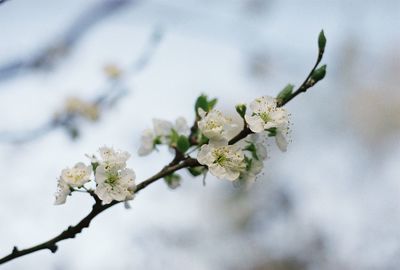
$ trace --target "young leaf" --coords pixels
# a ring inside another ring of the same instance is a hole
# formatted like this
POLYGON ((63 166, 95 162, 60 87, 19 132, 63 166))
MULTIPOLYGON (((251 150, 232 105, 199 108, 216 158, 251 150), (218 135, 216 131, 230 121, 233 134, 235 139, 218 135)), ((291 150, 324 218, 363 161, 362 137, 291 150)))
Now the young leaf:
POLYGON ((200 175, 204 174, 204 173, 206 169, 205 167, 199 166, 197 167, 189 167, 188 170, 191 175, 195 177, 200 175))
POLYGON ((322 53, 325 49, 326 43, 326 38, 324 34, 324 32, 322 29, 319 35, 318 42, 319 49, 322 53))
POLYGON ((328 66, 324 65, 322 66, 321 67, 317 69, 312 73, 311 80, 315 83, 321 80, 325 77, 326 73, 326 67, 328 66))
POLYGON ((181 179, 180 175, 172 173, 164 177, 164 181, 165 181, 169 188, 174 189, 175 189, 180 186, 180 183, 181 179))
POLYGON ((201 108, 205 111, 207 112, 208 110, 208 105, 207 96, 203 94, 197 98, 197 99, 195 103, 195 112, 198 117, 198 109, 201 108))
POLYGON ((179 137, 177 141, 177 148, 181 153, 185 153, 189 148, 190 147, 190 143, 188 137, 187 137, 183 135, 179 136, 179 137))
POLYGON ((277 97, 277 101, 278 100, 282 102, 286 101, 291 95, 293 91, 295 85, 289 84, 285 86, 283 90, 281 90, 277 97))
POLYGON ((208 108, 207 112, 208 111, 212 110, 215 106, 217 102, 217 99, 215 98, 211 100, 208 102, 208 108))

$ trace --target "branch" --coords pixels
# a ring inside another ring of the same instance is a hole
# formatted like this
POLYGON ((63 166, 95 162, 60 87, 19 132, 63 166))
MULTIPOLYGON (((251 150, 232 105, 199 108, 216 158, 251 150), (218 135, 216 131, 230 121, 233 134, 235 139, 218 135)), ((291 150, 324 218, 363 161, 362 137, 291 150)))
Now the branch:
MULTIPOLYGON (((41 250, 48 249, 54 254, 58 248, 57 243, 67 239, 74 238, 77 234, 81 233, 84 228, 88 228, 91 222, 97 215, 111 207, 122 202, 114 201, 106 205, 102 205, 101 202, 95 194, 91 193, 90 195, 95 198, 95 202, 90 213, 74 226, 70 226, 57 236, 47 241, 26 249, 20 250, 15 246, 10 254, 0 259, 0 264, 2 264, 12 260, 41 250)), ((137 185, 135 192, 136 193, 158 180, 174 172, 184 168, 191 167, 200 166, 197 160, 192 158, 181 158, 177 157, 170 164, 166 166, 156 174, 137 185)))
MULTIPOLYGON (((69 53, 77 42, 96 24, 107 17, 131 3, 135 3, 135 0, 104 0, 97 3, 78 17, 66 30, 64 34, 61 38, 58 38, 47 46, 34 53, 33 56, 22 58, 0 66, 0 81, 13 78, 27 73, 27 71, 42 70, 48 69, 55 66, 58 61, 69 53)), ((0 0, 0 4, 1 4, 9 0, 0 0)))
POLYGON ((317 60, 306 79, 304 81, 298 89, 296 90, 287 98, 285 100, 278 103, 278 107, 282 107, 283 106, 298 95, 305 92, 316 84, 316 81, 312 80, 311 78, 314 73, 315 72, 323 57, 324 51, 325 50, 320 50, 318 54, 317 60))
MULTIPOLYGON (((317 58, 316 62, 308 75, 304 81, 297 90, 296 90, 283 100, 278 100, 277 105, 277 107, 282 107, 285 105, 298 95, 305 92, 310 88, 314 86, 320 79, 317 80, 313 79, 313 76, 317 70, 317 68, 321 61, 323 57, 325 50, 325 44, 321 45, 320 43, 319 45, 319 49, 317 58)), ((229 142, 230 145, 234 144, 242 139, 246 138, 248 135, 253 133, 249 128, 246 122, 244 122, 244 127, 236 136, 232 138, 229 142)), ((321 35, 325 40, 325 38, 323 35, 323 31, 321 31, 319 39, 321 39, 321 35)))
MULTIPOLYGON (((40 250, 47 249, 54 253, 57 251, 57 243, 65 239, 73 238, 85 228, 89 227, 91 220, 99 214, 112 206, 121 203, 118 201, 114 201, 106 205, 102 205, 101 202, 94 193, 90 193, 91 196, 95 198, 96 203, 92 206, 92 211, 75 226, 69 226, 67 229, 57 236, 47 241, 27 249, 19 250, 16 246, 10 254, 0 259, 0 264, 7 262, 14 259, 40 250)), ((160 179, 177 171, 184 168, 202 166, 197 160, 190 157, 185 158, 184 155, 175 148, 175 157, 170 163, 159 171, 159 172, 137 185, 135 190, 135 194, 144 189, 148 186, 160 179)), ((248 127, 246 123, 242 131, 229 141, 230 145, 234 144, 253 132, 248 127)), ((306 83, 311 75, 309 75, 305 82, 299 89, 303 89, 306 83)), ((297 90, 290 100, 299 94, 297 92, 305 92, 297 90)), ((195 130, 195 124, 191 129, 195 130)), ((315 70, 314 66, 313 70, 315 70)))
MULTIPOLYGON (((57 251, 57 243, 70 238, 74 238, 77 234, 81 233, 83 229, 89 227, 90 223, 96 216, 114 205, 119 204, 121 201, 113 201, 109 204, 103 206, 101 201, 94 192, 88 191, 91 196, 95 199, 95 203, 92 208, 91 212, 78 223, 74 226, 69 226, 67 229, 57 236, 47 241, 27 249, 20 250, 15 246, 10 254, 0 259, 0 264, 2 264, 22 256, 33 253, 40 250, 47 249, 54 253, 57 251)), ((185 155, 177 149, 175 149, 175 157, 170 163, 159 171, 159 172, 137 185, 134 192, 135 194, 144 189, 148 186, 160 179, 175 172, 184 168, 202 166, 197 160, 189 156, 185 157, 185 155)), ((314 73, 322 58, 324 50, 320 48, 320 49, 317 61, 307 78, 299 88, 288 96, 283 102, 278 103, 278 108, 286 104, 300 93, 308 91, 306 90, 314 85, 318 80, 314 80, 314 73)), ((234 144, 252 133, 252 132, 245 122, 243 130, 228 142, 230 145, 234 144)), ((191 134, 196 133, 197 124, 196 121, 191 130, 191 134)))

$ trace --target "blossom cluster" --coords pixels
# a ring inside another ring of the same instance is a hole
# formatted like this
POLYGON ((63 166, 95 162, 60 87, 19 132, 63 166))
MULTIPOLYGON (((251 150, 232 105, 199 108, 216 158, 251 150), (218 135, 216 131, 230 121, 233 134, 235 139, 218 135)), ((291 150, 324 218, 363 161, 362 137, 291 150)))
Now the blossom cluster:
POLYGON ((56 194, 55 204, 65 204, 68 195, 77 190, 92 192, 93 191, 88 189, 84 186, 93 179, 95 183, 95 187, 94 194, 105 204, 110 204, 113 200, 118 201, 124 201, 133 199, 136 186, 135 185, 135 175, 134 171, 126 167, 126 163, 130 156, 129 152, 123 151, 117 151, 112 148, 104 146, 99 149, 100 159, 93 155, 91 157, 91 165, 86 165, 81 162, 77 163, 74 167, 63 169, 58 180, 58 189, 56 194))
MULTIPOLYGON (((181 158, 178 162, 189 157, 192 152, 197 151, 197 159, 199 166, 187 168, 193 176, 204 174, 208 171, 217 178, 230 180, 240 184, 251 185, 262 171, 267 155, 265 143, 269 137, 274 137, 279 150, 286 151, 287 145, 286 135, 289 127, 289 117, 286 109, 279 106, 277 99, 267 96, 257 98, 249 104, 249 111, 244 104, 236 106, 237 111, 242 118, 244 123, 242 131, 246 131, 245 136, 240 137, 240 140, 231 140, 238 131, 239 124, 221 112, 215 109, 216 99, 209 101, 206 96, 202 95, 195 104, 196 121, 193 127, 189 128, 185 119, 180 116, 174 123, 159 119, 153 119, 153 128, 144 130, 141 139, 141 145, 137 152, 141 156, 148 155, 160 145, 166 145, 171 149, 181 158), (192 147, 192 151, 188 151, 192 147)), ((92 154, 90 166, 80 162, 73 167, 62 170, 61 175, 58 180, 58 189, 56 196, 55 204, 63 204, 73 191, 85 191, 97 196, 105 205, 114 201, 125 201, 133 199, 135 190, 135 172, 128 168, 126 163, 130 156, 129 152, 117 151, 112 148, 104 146, 99 149, 100 159, 92 154), (94 191, 84 186, 92 181, 96 184, 94 191)), ((170 188, 177 188, 180 183, 180 176, 174 172, 170 174, 162 176, 170 188)))
MULTIPOLYGON (((238 131, 238 123, 218 110, 214 109, 216 99, 210 101, 203 95, 197 100, 195 108, 197 118, 193 129, 189 129, 184 118, 178 118, 175 125, 168 121, 156 119, 153 120, 153 129, 147 129, 142 133, 141 144, 138 153, 142 156, 149 154, 159 145, 167 145, 171 148, 176 148, 184 154, 191 147, 198 148, 197 161, 213 175, 221 179, 226 179, 247 185, 252 183, 262 171, 267 154, 265 143, 269 137, 274 137, 278 148, 282 151, 286 151, 287 147, 286 135, 289 127, 289 117, 285 108, 279 107, 277 99, 267 96, 259 97, 249 104, 249 111, 243 103, 237 110, 245 122, 245 127, 251 131, 247 137, 234 144, 228 143, 238 131), (182 136, 187 143, 187 147, 180 148, 179 142, 182 136)), ((177 185, 177 174, 165 179, 169 187, 177 185), (171 184, 174 179, 174 185, 171 184)), ((195 176, 201 174, 201 171, 189 170, 195 176)))
POLYGON ((289 121, 286 109, 278 107, 276 98, 264 96, 254 100, 249 106, 250 112, 246 113, 246 105, 241 105, 244 110, 242 115, 248 128, 254 133, 237 143, 232 145, 229 144, 230 137, 226 135, 235 127, 229 118, 223 115, 220 111, 213 109, 206 113, 200 108, 199 114, 201 118, 198 122, 199 129, 209 140, 207 144, 202 145, 198 153, 197 158, 200 164, 207 166, 211 174, 221 179, 227 179, 233 181, 243 182, 247 184, 252 183, 263 168, 263 162, 267 157, 267 152, 263 143, 267 137, 275 137, 276 143, 280 150, 286 151, 287 147, 287 141, 285 137, 288 131, 289 121))

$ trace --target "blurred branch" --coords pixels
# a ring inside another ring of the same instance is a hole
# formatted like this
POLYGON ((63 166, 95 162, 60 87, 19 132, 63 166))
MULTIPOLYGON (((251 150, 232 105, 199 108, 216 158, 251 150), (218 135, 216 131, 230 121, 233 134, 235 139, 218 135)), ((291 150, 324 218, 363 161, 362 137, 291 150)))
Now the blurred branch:
POLYGON ((0 0, 0 4, 2 4, 10 0, 0 0))
MULTIPOLYGON (((53 69, 57 62, 67 55, 78 41, 80 39, 96 24, 129 4, 136 2, 135 0, 101 0, 88 10, 84 12, 68 27, 62 37, 52 42, 46 47, 34 53, 29 57, 18 59, 0 66, 0 81, 13 78, 25 74, 29 71, 53 69)), ((4 2, 9 0, 0 0, 0 4, 4 2)))
MULTIPOLYGON (((94 98, 93 103, 96 106, 100 109, 105 109, 115 104, 122 96, 128 92, 127 88, 123 84, 124 77, 131 77, 136 75, 143 71, 146 68, 154 54, 163 36, 163 30, 157 27, 152 33, 138 57, 124 74, 121 74, 118 79, 113 79, 105 86, 101 94, 94 98)), ((29 142, 37 139, 62 126, 71 132, 77 132, 77 125, 76 121, 81 115, 67 113, 60 116, 52 118, 50 121, 32 130, 19 132, 0 132, 0 142, 16 143, 19 144, 29 142)))

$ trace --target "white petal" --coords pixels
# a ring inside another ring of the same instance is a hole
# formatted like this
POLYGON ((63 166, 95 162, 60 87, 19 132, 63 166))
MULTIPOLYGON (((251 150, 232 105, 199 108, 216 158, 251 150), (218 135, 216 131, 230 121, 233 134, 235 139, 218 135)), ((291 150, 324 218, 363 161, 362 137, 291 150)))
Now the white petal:
POLYGON ((284 136, 281 132, 277 132, 276 136, 275 137, 276 143, 278 147, 282 152, 286 152, 287 150, 287 146, 288 144, 285 137, 284 136))
POLYGON ((210 172, 210 173, 220 179, 222 179, 224 178, 226 174, 226 169, 221 166, 217 164, 212 164, 208 167, 210 172))
POLYGON ((230 170, 226 170, 225 178, 231 181, 233 181, 237 179, 239 177, 240 173, 239 171, 230 170))
POLYGON ((153 119, 153 126, 156 136, 166 136, 170 133, 173 126, 171 122, 165 120, 159 119, 153 119))
POLYGON ((175 124, 175 129, 179 134, 188 135, 190 130, 188 125, 186 119, 182 117, 180 117, 176 119, 175 124))
POLYGON ((251 131, 258 133, 264 131, 264 121, 258 116, 249 116, 245 115, 245 119, 251 131))
POLYGON ((205 165, 211 164, 214 161, 212 155, 212 150, 213 148, 209 145, 203 145, 200 150, 197 156, 197 160, 198 160, 200 164, 205 165))

